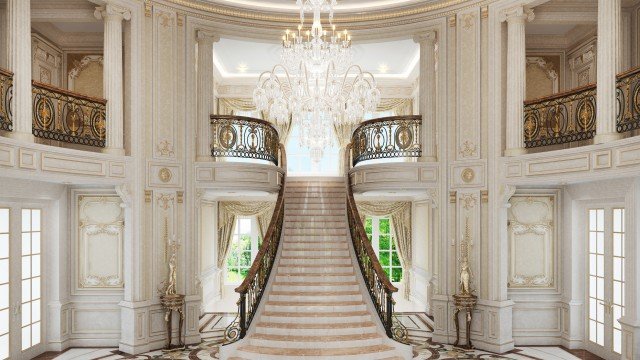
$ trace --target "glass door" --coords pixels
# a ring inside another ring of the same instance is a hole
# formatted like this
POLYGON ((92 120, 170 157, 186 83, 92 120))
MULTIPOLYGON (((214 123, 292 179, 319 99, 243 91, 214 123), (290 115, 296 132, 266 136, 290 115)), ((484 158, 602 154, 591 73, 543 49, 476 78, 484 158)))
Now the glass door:
POLYGON ((625 314, 625 279, 624 275, 625 261, 625 209, 621 207, 609 206, 588 209, 588 255, 587 264, 588 268, 587 297, 587 326, 588 350, 606 359, 620 359, 622 345, 622 330, 618 320, 625 314))
POLYGON ((42 213, 41 209, 35 208, 22 208, 15 206, 4 206, 0 205, 0 360, 9 359, 30 359, 42 352, 42 285, 41 270, 42 266, 41 251, 42 213))

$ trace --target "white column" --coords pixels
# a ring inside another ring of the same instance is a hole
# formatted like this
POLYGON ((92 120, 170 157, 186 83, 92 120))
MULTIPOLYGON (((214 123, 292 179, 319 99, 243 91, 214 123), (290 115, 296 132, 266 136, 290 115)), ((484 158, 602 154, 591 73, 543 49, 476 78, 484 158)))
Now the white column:
POLYGON ((436 131, 435 120, 436 92, 435 65, 435 53, 436 31, 428 31, 426 32, 414 35, 414 41, 420 45, 420 68, 419 91, 419 112, 422 116, 422 155, 419 161, 437 161, 436 143, 436 139, 435 135, 436 131))
POLYGON ((211 156, 210 121, 210 116, 213 110, 214 83, 213 78, 213 43, 219 41, 219 37, 212 33, 198 29, 196 36, 198 47, 197 78, 198 93, 197 110, 197 154, 196 161, 212 161, 215 159, 211 156))
POLYGON ((620 43, 621 38, 620 29, 622 19, 621 14, 621 0, 598 0, 597 78, 597 102, 596 135, 593 141, 597 144, 607 142, 621 138, 621 134, 616 132, 616 118, 617 110, 616 87, 616 75, 621 68, 620 43))
POLYGON ((124 148, 123 144, 124 132, 123 80, 123 28, 122 21, 131 19, 131 14, 129 10, 112 4, 107 4, 104 6, 97 7, 94 13, 95 17, 104 20, 104 95, 107 101, 106 110, 106 146, 103 152, 124 155, 124 148))
POLYGON ((12 103, 13 115, 13 130, 9 136, 26 141, 33 141, 32 128, 32 86, 31 81, 32 77, 31 64, 31 26, 30 1, 20 0, 8 0, 6 6, 8 29, 8 42, 7 46, 8 56, 8 61, 7 65, 10 71, 14 73, 13 82, 13 99, 12 103))
POLYGON ((504 11, 502 15, 502 20, 507 22, 508 37, 507 48, 507 74, 506 145, 505 156, 513 156, 526 153, 524 145, 523 124, 525 92, 526 84, 526 59, 525 36, 525 22, 532 20, 534 16, 531 10, 522 6, 518 6, 504 11))

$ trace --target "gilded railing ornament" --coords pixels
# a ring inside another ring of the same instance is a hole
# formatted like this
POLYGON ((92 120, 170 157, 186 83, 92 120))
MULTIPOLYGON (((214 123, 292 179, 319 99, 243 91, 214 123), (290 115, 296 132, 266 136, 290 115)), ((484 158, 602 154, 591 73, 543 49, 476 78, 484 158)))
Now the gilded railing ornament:
POLYGON ((13 94, 13 74, 0 68, 0 130, 11 131, 13 130, 12 115, 12 108, 11 106, 13 94))
POLYGON ((422 119, 420 115, 412 116, 395 116, 376 119, 363 122, 353 131, 351 142, 353 144, 352 151, 352 162, 353 166, 362 161, 374 159, 389 158, 412 157, 421 157, 421 130, 422 119))
POLYGON ((619 75, 617 82, 617 100, 618 104, 617 115, 617 131, 621 133, 634 130, 640 128, 640 67, 619 75))
POLYGON ((105 147, 106 129, 106 100, 93 98, 34 81, 32 86, 33 110, 32 132, 35 137, 71 143, 99 147, 105 147))
POLYGON ((211 121, 213 141, 211 147, 211 153, 213 157, 232 157, 257 159, 269 161, 278 166, 279 137, 276 128, 270 123, 263 120, 247 117, 228 115, 211 115, 211 121))
POLYGON ((459 285, 459 292, 453 296, 455 309, 453 318, 456 330, 456 340, 454 344, 456 347, 461 340, 460 336, 459 319, 458 319, 460 311, 465 311, 466 336, 467 344, 463 347, 471 349, 473 346, 470 338, 471 332, 471 325, 473 310, 477 304, 478 299, 471 287, 472 274, 469 260, 470 256, 471 237, 470 232, 469 219, 467 216, 465 224, 465 233, 463 239, 460 244, 460 262, 459 285))
POLYGON ((531 148, 566 143, 590 139, 594 137, 596 126, 596 85, 589 85, 578 89, 543 98, 525 102, 524 111, 523 127, 525 144, 526 148, 531 148))

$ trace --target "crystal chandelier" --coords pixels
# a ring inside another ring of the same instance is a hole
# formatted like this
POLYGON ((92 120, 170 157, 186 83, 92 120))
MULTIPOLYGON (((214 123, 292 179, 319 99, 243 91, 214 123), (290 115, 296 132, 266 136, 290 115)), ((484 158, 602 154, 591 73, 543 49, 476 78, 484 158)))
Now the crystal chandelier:
POLYGON ((333 24, 329 32, 323 28, 320 17, 322 12, 328 12, 331 23, 336 0, 297 0, 300 10, 300 24, 296 31, 287 30, 282 38, 281 64, 276 65, 273 69, 260 75, 253 97, 257 110, 265 112, 269 118, 279 124, 286 124, 291 120, 303 126, 301 130, 301 145, 311 148, 322 147, 332 140, 331 124, 354 124, 361 120, 366 112, 375 111, 381 97, 372 74, 362 70, 360 66, 352 64, 351 37, 346 30, 337 32, 333 24), (313 11, 313 25, 309 28, 304 27, 304 15, 306 11, 313 11))

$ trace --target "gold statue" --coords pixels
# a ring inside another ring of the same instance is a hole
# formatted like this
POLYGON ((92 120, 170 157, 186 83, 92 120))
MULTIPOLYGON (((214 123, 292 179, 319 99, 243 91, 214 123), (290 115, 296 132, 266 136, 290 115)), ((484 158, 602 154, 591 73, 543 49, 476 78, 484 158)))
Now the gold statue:
POLYGON ((168 295, 176 294, 177 274, 176 275, 177 269, 177 263, 176 252, 172 252, 169 262, 169 274, 167 286, 165 294, 168 295))
POLYGON ((460 295, 467 295, 471 294, 470 283, 470 279, 471 275, 467 258, 464 258, 462 264, 461 263, 460 280, 460 295))

